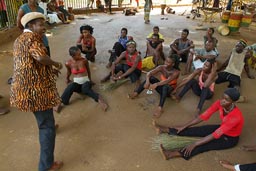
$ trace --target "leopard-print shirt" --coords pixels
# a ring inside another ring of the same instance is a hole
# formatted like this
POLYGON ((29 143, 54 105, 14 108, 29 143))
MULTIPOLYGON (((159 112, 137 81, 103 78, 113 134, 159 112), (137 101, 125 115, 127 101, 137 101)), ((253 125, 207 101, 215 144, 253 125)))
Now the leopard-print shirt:
POLYGON ((61 102, 56 86, 56 75, 54 74, 52 66, 44 65, 38 62, 39 57, 46 56, 47 51, 43 44, 42 39, 38 34, 31 32, 25 32, 16 39, 14 46, 14 50, 13 54, 14 58, 14 63, 13 82, 11 86, 10 101, 11 106, 16 107, 22 111, 32 111, 30 112, 42 111, 50 109, 57 105, 61 102))

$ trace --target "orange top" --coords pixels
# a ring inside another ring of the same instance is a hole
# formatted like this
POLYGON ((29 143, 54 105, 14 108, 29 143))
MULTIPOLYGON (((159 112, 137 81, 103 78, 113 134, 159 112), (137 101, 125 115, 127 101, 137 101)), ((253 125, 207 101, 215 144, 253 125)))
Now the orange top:
MULTIPOLYGON (((171 80, 169 83, 170 86, 174 88, 176 88, 177 84, 177 79, 173 79, 175 80, 171 80)), ((161 73, 160 77, 162 81, 164 81, 168 79, 162 74, 161 73)))

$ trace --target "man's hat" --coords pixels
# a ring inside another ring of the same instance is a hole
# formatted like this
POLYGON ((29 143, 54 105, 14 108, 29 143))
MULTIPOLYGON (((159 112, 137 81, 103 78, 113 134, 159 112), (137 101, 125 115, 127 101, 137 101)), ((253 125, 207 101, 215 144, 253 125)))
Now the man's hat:
POLYGON ((46 20, 45 16, 41 13, 37 12, 32 12, 25 14, 21 19, 21 23, 23 26, 24 28, 26 25, 26 24, 35 19, 37 19, 41 18, 45 20, 46 20))

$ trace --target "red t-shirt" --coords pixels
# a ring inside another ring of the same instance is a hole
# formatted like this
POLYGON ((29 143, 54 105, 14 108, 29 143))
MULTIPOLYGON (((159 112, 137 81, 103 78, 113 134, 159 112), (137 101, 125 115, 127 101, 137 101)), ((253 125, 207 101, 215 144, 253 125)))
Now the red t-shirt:
POLYGON ((215 139, 216 139, 220 138, 223 134, 228 136, 235 137, 239 136, 241 134, 244 122, 244 119, 242 115, 242 112, 236 107, 229 113, 225 116, 223 115, 224 113, 223 108, 220 104, 220 100, 218 100, 210 106, 204 113, 200 115, 200 118, 205 121, 209 119, 217 110, 219 110, 220 118, 222 122, 219 128, 215 130, 212 134, 215 139))

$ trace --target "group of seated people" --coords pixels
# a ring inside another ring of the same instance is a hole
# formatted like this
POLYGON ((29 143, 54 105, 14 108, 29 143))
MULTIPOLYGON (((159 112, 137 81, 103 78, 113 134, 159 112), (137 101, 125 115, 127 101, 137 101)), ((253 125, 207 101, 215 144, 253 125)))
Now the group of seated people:
MULTIPOLYGON (((226 61, 218 68, 216 58, 220 55, 216 48, 217 43, 217 39, 212 36, 214 30, 209 28, 204 39, 205 44, 203 49, 194 49, 194 45, 192 41, 187 38, 189 32, 186 28, 182 31, 181 38, 177 39, 170 45, 172 52, 164 59, 162 42, 164 41, 158 27, 154 27, 154 31, 147 39, 147 49, 145 58, 142 59, 140 51, 137 50, 137 45, 132 36, 127 36, 127 28, 121 28, 121 35, 118 40, 114 45, 112 50, 109 50, 110 56, 107 68, 111 68, 110 72, 101 81, 102 83, 111 79, 114 81, 129 78, 135 85, 134 91, 127 96, 131 99, 135 99, 143 90, 147 89, 147 94, 151 94, 154 89, 160 94, 159 104, 153 115, 155 118, 159 118, 163 111, 163 106, 167 97, 170 96, 178 102, 190 89, 200 98, 199 102, 196 108, 195 117, 191 120, 182 126, 172 126, 168 127, 160 125, 153 119, 153 124, 158 134, 165 133, 181 136, 190 136, 203 137, 194 143, 176 151, 166 149, 163 145, 160 145, 160 151, 164 159, 168 160, 177 157, 182 157, 187 160, 200 153, 212 150, 219 150, 231 148, 237 145, 244 123, 244 121, 242 113, 235 103, 241 99, 240 93, 241 77, 244 68, 249 79, 255 78, 250 73, 248 61, 252 58, 252 53, 251 49, 256 50, 255 45, 247 46, 246 40, 239 40, 231 51, 230 55, 226 61), (214 102, 204 113, 202 110, 205 100, 213 97, 215 85, 225 82, 229 82, 228 88, 224 92, 222 98, 214 102), (218 110, 221 124, 193 127, 196 125, 209 119, 218 110), (180 69, 178 64, 185 61, 186 65, 184 75, 191 73, 191 66, 194 66, 192 73, 179 82, 180 69), (143 68, 147 68, 145 81, 140 82, 141 73, 143 68), (200 59, 201 66, 192 63, 200 59)), ((256 164, 240 165, 233 165, 226 161, 219 161, 222 166, 231 170, 247 168, 254 168, 256 164)), ((90 56, 85 53, 85 57, 89 60, 91 60, 90 56)))
MULTIPOLYGON (((249 79, 255 78, 250 74, 249 61, 252 57, 252 51, 256 50, 256 45, 248 46, 246 40, 239 40, 231 51, 230 55, 226 61, 218 67, 215 60, 219 54, 216 49, 217 39, 212 36, 214 30, 209 28, 205 37, 205 47, 202 49, 194 49, 194 45, 192 41, 187 38, 189 33, 188 29, 184 29, 181 34, 181 38, 175 40, 170 46, 172 52, 165 58, 163 54, 163 37, 159 32, 159 27, 154 27, 153 31, 147 38, 147 46, 146 57, 142 58, 133 37, 127 35, 128 31, 126 28, 122 28, 120 37, 111 50, 109 50, 110 56, 107 68, 111 68, 110 72, 101 81, 102 83, 111 79, 115 81, 128 78, 134 83, 135 87, 133 92, 129 94, 129 99, 135 99, 145 88, 150 95, 154 89, 160 94, 160 100, 156 110, 153 114, 154 118, 159 118, 163 112, 163 107, 167 97, 171 97, 178 102, 191 89, 196 95, 200 97, 196 110, 194 118, 181 126, 163 126, 159 124, 154 120, 153 125, 158 134, 165 133, 181 136, 194 136, 202 138, 194 143, 181 149, 173 151, 168 150, 161 144, 160 151, 166 161, 175 157, 182 157, 187 160, 200 153, 212 150, 219 150, 231 148, 237 145, 244 123, 243 115, 240 109, 236 106, 236 102, 241 98, 240 93, 241 75, 244 68, 249 79), (225 82, 229 82, 228 88, 224 92, 222 98, 213 103, 206 111, 202 111, 205 100, 213 97, 215 85, 225 82), (179 63, 186 62, 185 74, 190 73, 193 62, 199 60, 202 62, 201 67, 196 68, 179 83, 180 72, 179 63), (209 119, 217 110, 222 124, 198 126, 198 127, 193 126, 209 119), (140 82, 143 68, 147 69, 145 81, 140 82)), ((67 71, 66 82, 68 84, 61 97, 62 103, 68 105, 71 97, 74 92, 81 93, 90 97, 99 103, 104 112, 108 109, 108 104, 104 101, 102 96, 97 93, 93 90, 94 83, 91 79, 91 74, 88 60, 94 63, 96 52, 96 40, 93 34, 93 27, 89 25, 84 25, 80 27, 80 34, 76 46, 72 46, 69 50, 70 58, 65 64, 67 71), (73 81, 69 78, 73 75, 73 81), (85 54, 85 59, 81 54, 85 54)), ((238 166, 240 169, 246 166, 240 165, 233 166, 228 161, 221 161, 220 163, 223 167, 235 170, 238 166)), ((60 112, 61 105, 54 107, 55 112, 60 112)))
MULTIPOLYGON (((250 52, 247 48, 247 44, 245 40, 240 40, 232 51, 229 58, 219 67, 217 65, 216 58, 220 55, 216 48, 218 40, 213 35, 214 31, 213 27, 208 29, 204 38, 204 48, 198 49, 194 49, 193 41, 188 39, 189 30, 184 29, 181 34, 181 38, 176 39, 170 46, 171 50, 170 54, 165 58, 163 54, 163 46, 164 38, 159 32, 159 27, 156 26, 147 38, 147 48, 145 57, 142 60, 141 53, 136 48, 136 43, 131 36, 127 36, 127 28, 122 28, 120 37, 111 50, 109 50, 110 54, 109 62, 107 66, 108 68, 112 66, 111 72, 100 81, 103 83, 111 79, 117 80, 130 77, 132 83, 136 83, 135 88, 133 93, 129 94, 129 98, 133 99, 139 95, 144 89, 151 90, 149 91, 156 90, 160 95, 160 102, 153 116, 160 117, 163 111, 163 107, 166 97, 170 96, 178 102, 191 89, 200 99, 197 107, 195 113, 196 116, 201 113, 205 100, 213 98, 215 85, 224 82, 230 82, 228 88, 236 88, 239 90, 241 78, 240 77, 244 68, 248 77, 250 78, 254 78, 250 73, 248 62, 252 56, 250 52), (179 66, 181 61, 185 63, 184 75, 190 74, 178 83, 178 79, 181 72, 179 66), (140 75, 143 70, 147 71, 146 80, 140 85, 140 75), (155 77, 160 73, 160 79, 155 77), (194 69, 191 74, 192 65, 194 69)), ((240 96, 239 101, 243 101, 245 100, 244 96, 240 96)))
POLYGON ((47 4, 47 1, 43 0, 37 4, 44 10, 44 14, 46 15, 48 19, 48 23, 52 24, 55 23, 62 23, 66 24, 70 23, 70 21, 69 19, 72 15, 64 8, 64 4, 62 0, 50 0, 47 4))
MULTIPOLYGON (((219 150, 231 148, 237 145, 244 125, 244 121, 242 112, 235 103, 241 98, 240 86, 241 84, 241 75, 244 68, 249 79, 255 78, 250 73, 249 62, 252 57, 252 51, 256 51, 256 45, 248 46, 246 40, 239 40, 231 51, 230 55, 226 61, 218 67, 215 60, 219 54, 216 49, 217 39, 213 37, 214 30, 209 28, 205 37, 205 47, 199 50, 194 48, 193 42, 187 38, 189 33, 188 29, 184 29, 181 34, 181 38, 175 40, 170 46, 172 52, 164 58, 163 47, 164 38, 159 32, 159 27, 154 27, 152 32, 147 38, 147 49, 145 58, 142 59, 140 51, 137 50, 137 45, 132 36, 127 36, 128 31, 125 27, 121 29, 121 35, 110 51, 109 64, 106 66, 111 69, 107 76, 100 81, 105 82, 111 79, 114 81, 129 78, 135 85, 134 91, 128 95, 130 99, 135 99, 142 91, 146 89, 149 95, 155 89, 160 95, 160 100, 156 110, 153 114, 154 118, 159 118, 163 112, 163 106, 167 97, 171 97, 177 101, 180 101, 190 88, 200 99, 196 109, 196 116, 191 120, 181 126, 162 126, 153 119, 153 125, 157 134, 164 133, 181 136, 194 136, 203 138, 186 147, 172 151, 168 150, 161 144, 160 151, 164 159, 168 160, 177 157, 181 157, 187 160, 200 153, 212 150, 219 150), (217 100, 204 112, 202 110, 205 100, 213 97, 215 85, 225 82, 229 82, 228 88, 223 93, 222 98, 217 100), (198 124, 209 119, 217 110, 222 124, 208 125, 194 127, 198 124), (191 73, 179 83, 180 70, 179 63, 184 61, 186 65, 184 74, 191 73), (190 73, 193 62, 198 60, 202 62, 201 67, 196 68, 190 73), (147 69, 145 81, 140 82, 143 68, 147 69)), ((68 84, 61 97, 62 103, 68 105, 71 97, 74 92, 81 93, 90 97, 99 103, 104 112, 108 109, 108 105, 102 97, 92 89, 94 83, 91 78, 91 74, 88 60, 95 63, 96 47, 96 40, 93 34, 93 27, 89 25, 84 25, 80 27, 80 35, 75 46, 70 47, 69 51, 70 57, 65 64, 67 70, 66 83, 68 84), (73 75, 73 81, 69 78, 73 75), (84 59, 81 53, 85 55, 84 59)), ((240 165, 234 166, 225 160, 219 163, 224 167, 233 170, 240 168, 241 171, 244 166, 240 165)), ((60 112, 61 106, 54 107, 55 111, 60 112)))

